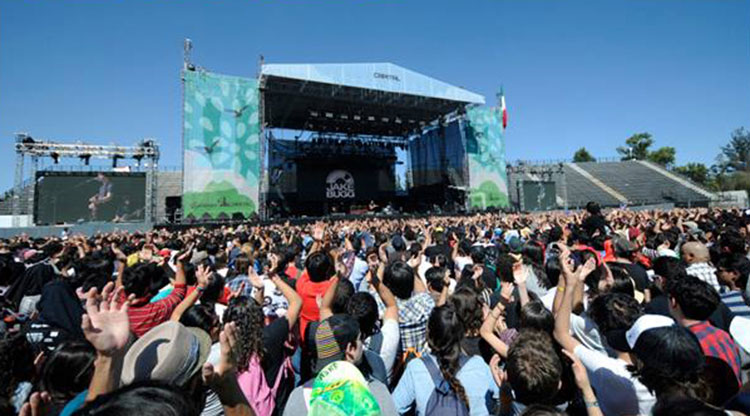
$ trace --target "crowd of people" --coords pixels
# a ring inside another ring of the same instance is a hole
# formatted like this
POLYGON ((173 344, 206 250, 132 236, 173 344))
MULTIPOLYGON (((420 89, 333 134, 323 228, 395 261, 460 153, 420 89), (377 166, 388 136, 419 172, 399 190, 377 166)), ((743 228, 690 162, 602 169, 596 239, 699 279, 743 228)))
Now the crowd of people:
POLYGON ((568 213, 510 214, 495 213, 417 218, 365 218, 301 224, 243 225, 127 233, 119 232, 40 238, 20 236, 0 241, 0 335, 0 414, 5 415, 381 415, 750 415, 750 327, 749 248, 750 211, 700 208, 663 211, 602 210, 590 202, 583 212, 568 213))

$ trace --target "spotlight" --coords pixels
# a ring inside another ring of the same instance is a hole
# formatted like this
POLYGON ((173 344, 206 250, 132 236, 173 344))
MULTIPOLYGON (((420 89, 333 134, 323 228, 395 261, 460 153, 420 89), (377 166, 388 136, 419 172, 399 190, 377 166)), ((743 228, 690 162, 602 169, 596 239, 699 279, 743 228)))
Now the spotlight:
POLYGON ((56 152, 52 152, 50 155, 56 165, 57 164, 59 163, 60 154, 56 152))
POLYGON ((117 167, 117 163, 118 159, 120 159, 124 157, 121 155, 114 155, 112 158, 113 164, 112 162, 112 167, 115 168, 117 167))
POLYGON ((79 155, 79 157, 84 163, 87 167, 88 166, 90 162, 91 154, 83 154, 79 155))

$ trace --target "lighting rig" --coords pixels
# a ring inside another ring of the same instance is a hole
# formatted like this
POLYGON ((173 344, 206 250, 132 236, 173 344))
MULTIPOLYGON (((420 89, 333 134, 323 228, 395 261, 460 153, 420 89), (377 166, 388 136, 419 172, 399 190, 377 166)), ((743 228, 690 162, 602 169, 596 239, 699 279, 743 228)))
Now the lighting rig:
MULTIPOLYGON (((146 176, 146 198, 145 221, 149 223, 153 221, 155 210, 155 192, 159 153, 159 145, 152 139, 144 139, 134 146, 96 145, 78 143, 74 144, 57 143, 52 141, 35 139, 27 133, 17 133, 15 146, 16 156, 15 177, 12 210, 13 217, 12 222, 14 227, 20 226, 21 218, 20 214, 22 204, 21 197, 23 185, 25 160, 27 156, 31 159, 29 178, 34 179, 38 169, 39 159, 49 157, 57 165, 61 158, 79 158, 87 167, 92 159, 111 159, 113 169, 117 167, 118 161, 131 159, 136 161, 136 166, 140 166, 141 161, 145 159, 147 163, 146 176)), ((28 213, 33 211, 34 189, 32 185, 28 200, 28 213)))

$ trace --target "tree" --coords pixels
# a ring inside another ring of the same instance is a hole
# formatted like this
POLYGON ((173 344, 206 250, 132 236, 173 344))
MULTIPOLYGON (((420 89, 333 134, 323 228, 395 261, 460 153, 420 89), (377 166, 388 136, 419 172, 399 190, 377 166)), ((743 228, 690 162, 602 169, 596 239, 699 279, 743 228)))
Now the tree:
POLYGON ((708 181, 708 176, 709 170, 704 164, 700 163, 688 163, 687 165, 675 167, 674 171, 679 174, 683 175, 687 177, 694 182, 702 185, 706 185, 708 181))
POLYGON ((668 168, 674 164, 675 160, 676 151, 674 147, 670 147, 662 147, 653 152, 649 152, 647 158, 651 161, 659 164, 664 166, 668 168))
POLYGON ((730 142, 726 145, 721 147, 721 154, 719 155, 720 163, 723 163, 726 170, 730 172, 739 171, 750 171, 750 133, 742 127, 732 132, 730 142))
POLYGON ((591 162, 595 162, 596 160, 588 151, 585 147, 582 147, 579 149, 574 153, 573 160, 574 163, 591 162))
POLYGON ((653 142, 652 135, 645 132, 643 133, 638 133, 633 135, 626 140, 626 146, 619 147, 615 150, 622 155, 622 160, 646 160, 649 154, 649 149, 653 142))

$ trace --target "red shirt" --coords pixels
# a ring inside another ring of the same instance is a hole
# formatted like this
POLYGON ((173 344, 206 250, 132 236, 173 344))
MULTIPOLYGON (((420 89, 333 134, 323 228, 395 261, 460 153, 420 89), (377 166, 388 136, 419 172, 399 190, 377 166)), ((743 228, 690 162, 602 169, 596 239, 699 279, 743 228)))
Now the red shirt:
POLYGON ((301 338, 304 342, 305 329, 309 322, 320 320, 320 312, 317 300, 318 295, 321 299, 330 285, 330 280, 319 282, 312 282, 309 277, 306 270, 305 270, 296 281, 296 290, 302 299, 302 307, 299 320, 300 324, 301 338))
MULTIPOLYGON (((134 301, 130 306, 128 310, 131 331, 138 337, 140 337, 154 327, 169 320, 174 309, 185 297, 186 289, 186 284, 175 284, 171 293, 166 297, 156 302, 148 303, 148 299, 134 301)), ((123 291, 120 300, 124 302, 126 296, 123 291)))
POLYGON ((698 339, 705 355, 715 357, 724 361, 730 366, 737 377, 741 381, 741 365, 739 349, 729 334, 722 330, 713 326, 708 321, 704 321, 699 323, 691 325, 687 327, 690 331, 694 333, 698 339))

